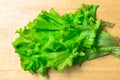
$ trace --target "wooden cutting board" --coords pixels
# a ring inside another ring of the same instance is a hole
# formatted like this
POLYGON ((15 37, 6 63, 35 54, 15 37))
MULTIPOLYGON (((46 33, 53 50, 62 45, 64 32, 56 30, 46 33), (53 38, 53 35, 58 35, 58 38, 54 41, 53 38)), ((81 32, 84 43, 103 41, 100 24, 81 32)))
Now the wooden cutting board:
POLYGON ((38 14, 41 10, 48 10, 52 7, 58 12, 61 14, 68 12, 74 12, 82 3, 91 4, 95 4, 100 5, 97 14, 98 19, 101 19, 113 22, 116 24, 114 28, 107 28, 108 31, 114 36, 120 37, 120 0, 0 0, 0 80, 120 80, 120 60, 111 56, 107 56, 93 60, 85 62, 81 67, 75 66, 74 66, 71 68, 66 69, 64 72, 59 72, 52 70, 49 71, 50 78, 47 79, 42 77, 38 74, 36 74, 32 75, 32 74, 28 72, 23 70, 20 65, 19 57, 18 55, 14 53, 14 50, 11 44, 14 39, 18 36, 15 32, 19 27, 22 27, 28 23, 28 21, 32 21, 38 14))

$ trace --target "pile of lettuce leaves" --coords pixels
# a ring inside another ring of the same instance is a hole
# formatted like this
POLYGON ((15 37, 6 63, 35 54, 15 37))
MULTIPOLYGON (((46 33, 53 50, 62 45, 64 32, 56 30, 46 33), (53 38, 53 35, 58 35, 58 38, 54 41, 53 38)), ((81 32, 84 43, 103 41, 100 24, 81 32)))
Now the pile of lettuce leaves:
POLYGON ((62 71, 67 67, 71 67, 71 66, 76 64, 81 65, 84 61, 89 60, 106 55, 112 55, 118 58, 120 58, 120 54, 119 39, 115 37, 113 37, 103 28, 106 26, 110 26, 110 27, 114 26, 114 24, 106 21, 96 19, 96 11, 98 7, 98 5, 92 5, 82 4, 81 8, 80 8, 75 12, 68 13, 61 15, 59 15, 52 7, 49 12, 45 11, 41 11, 39 15, 31 22, 30 22, 23 28, 21 28, 16 31, 19 35, 12 44, 15 48, 15 52, 19 54, 21 62, 21 65, 24 70, 27 70, 32 73, 40 73, 42 76, 47 77, 48 75, 48 69, 54 69, 58 71, 62 71))

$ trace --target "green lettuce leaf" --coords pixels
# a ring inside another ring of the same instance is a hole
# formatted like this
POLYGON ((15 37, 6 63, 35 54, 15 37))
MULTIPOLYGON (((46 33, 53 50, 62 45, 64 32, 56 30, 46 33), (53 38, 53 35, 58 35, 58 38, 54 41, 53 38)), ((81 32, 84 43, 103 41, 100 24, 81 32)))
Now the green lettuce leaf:
POLYGON ((108 32, 104 31, 104 26, 113 26, 113 24, 102 20, 97 20, 96 17, 96 11, 98 7, 97 5, 88 5, 84 4, 74 13, 69 13, 61 15, 58 14, 54 9, 50 9, 50 12, 45 11, 41 11, 41 12, 33 21, 28 23, 24 28, 20 28, 15 32, 19 34, 19 37, 11 44, 15 47, 15 52, 19 54, 20 55, 21 65, 24 70, 27 70, 33 73, 39 72, 42 76, 47 77, 49 67, 50 68, 54 69, 58 71, 63 71, 66 67, 70 67, 75 64, 82 64, 84 61, 96 58, 102 56, 110 54, 120 58, 120 51, 119 47, 117 43, 117 38, 112 37, 108 32))

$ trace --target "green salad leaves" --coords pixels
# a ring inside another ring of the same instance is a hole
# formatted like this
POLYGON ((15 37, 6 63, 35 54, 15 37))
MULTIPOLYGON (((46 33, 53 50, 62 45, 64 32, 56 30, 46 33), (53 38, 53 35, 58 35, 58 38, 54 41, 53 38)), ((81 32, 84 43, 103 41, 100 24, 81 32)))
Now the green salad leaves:
POLYGON ((116 38, 112 37, 109 33, 104 30, 104 26, 112 26, 115 24, 101 20, 97 20, 96 17, 96 11, 98 7, 97 5, 89 5, 83 4, 77 11, 73 13, 69 13, 62 15, 60 15, 52 9, 50 9, 50 12, 45 11, 41 11, 41 12, 33 21, 28 23, 24 28, 21 28, 16 31, 19 35, 19 37, 12 43, 15 49, 15 52, 19 54, 22 68, 31 72, 32 73, 39 72, 42 76, 47 77, 48 69, 50 68, 54 69, 58 71, 63 71, 66 67, 70 67, 75 64, 80 64, 87 60, 93 59, 102 56, 110 54, 119 58, 120 58, 120 48, 118 45, 118 38, 116 38))

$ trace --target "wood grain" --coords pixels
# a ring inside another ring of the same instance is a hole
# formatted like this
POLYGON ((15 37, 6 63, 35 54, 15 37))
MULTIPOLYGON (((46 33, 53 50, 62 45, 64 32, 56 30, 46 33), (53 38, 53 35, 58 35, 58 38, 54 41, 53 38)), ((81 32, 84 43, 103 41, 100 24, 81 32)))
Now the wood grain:
POLYGON ((116 24, 114 28, 107 28, 108 31, 114 36, 120 37, 120 0, 114 1, 116 0, 33 0, 0 0, 0 80, 120 80, 120 60, 117 59, 111 56, 107 56, 93 60, 85 62, 81 67, 75 66, 71 67, 73 68, 68 68, 63 72, 59 72, 52 70, 49 71, 50 78, 47 79, 42 77, 38 74, 35 74, 33 75, 28 72, 23 70, 20 65, 19 57, 18 55, 14 53, 14 50, 11 44, 11 43, 18 35, 14 32, 20 27, 22 27, 28 23, 28 21, 32 21, 38 14, 41 10, 48 10, 52 7, 60 14, 62 14, 68 12, 73 12, 83 3, 91 4, 95 4, 100 5, 97 14, 98 19, 102 19, 113 22, 116 24))

